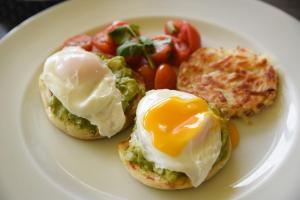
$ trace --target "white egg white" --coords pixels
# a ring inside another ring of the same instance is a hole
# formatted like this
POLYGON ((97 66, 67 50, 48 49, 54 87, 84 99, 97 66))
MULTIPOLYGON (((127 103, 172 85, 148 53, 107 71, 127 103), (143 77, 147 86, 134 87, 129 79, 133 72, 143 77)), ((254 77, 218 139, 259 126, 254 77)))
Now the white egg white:
POLYGON ((68 109, 71 113, 88 120, 93 124, 97 126, 101 135, 110 137, 119 132, 125 124, 125 115, 122 107, 121 94, 115 85, 115 77, 103 61, 97 56, 78 47, 67 47, 50 56, 45 62, 43 72, 40 77, 44 82, 48 89, 60 100, 64 107, 68 109))
POLYGON ((163 89, 161 90, 154 90, 147 92, 145 97, 142 98, 137 107, 136 120, 136 129, 132 135, 132 142, 139 143, 146 159, 155 163, 156 167, 184 173, 190 178, 193 186, 196 187, 200 185, 205 179, 219 155, 222 146, 220 125, 216 128, 211 128, 214 126, 212 116, 205 112, 205 113, 198 114, 202 121, 203 127, 200 131, 185 147, 182 151, 179 156, 175 157, 170 156, 160 151, 153 145, 151 135, 143 126, 143 120, 146 113, 150 108, 170 97, 177 97, 185 99, 192 99, 196 98, 194 95, 183 92, 172 90, 163 89), (204 134, 206 134, 205 140, 200 142, 199 137, 204 134))

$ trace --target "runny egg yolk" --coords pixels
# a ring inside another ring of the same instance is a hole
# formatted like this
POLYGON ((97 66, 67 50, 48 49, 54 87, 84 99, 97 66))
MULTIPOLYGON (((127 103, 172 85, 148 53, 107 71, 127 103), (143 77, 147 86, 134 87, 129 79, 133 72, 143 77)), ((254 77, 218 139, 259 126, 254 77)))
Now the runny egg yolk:
POLYGON ((200 133, 203 126, 203 119, 199 118, 199 114, 209 112, 208 105, 206 101, 200 98, 188 99, 184 99, 177 97, 170 97, 165 100, 149 109, 146 113, 143 120, 143 124, 145 128, 152 136, 152 142, 155 147, 162 152, 174 157, 179 155, 183 149, 196 135, 200 133))

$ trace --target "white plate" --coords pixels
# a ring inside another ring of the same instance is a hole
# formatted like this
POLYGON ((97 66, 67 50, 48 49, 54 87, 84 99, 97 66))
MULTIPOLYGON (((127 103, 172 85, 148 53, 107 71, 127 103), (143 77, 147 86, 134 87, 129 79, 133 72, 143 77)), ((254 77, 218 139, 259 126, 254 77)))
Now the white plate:
POLYGON ((93 1, 69 1, 54 7, 26 21, 3 38, 0 43, 0 76, 1 106, 0 128, 1 132, 0 149, 0 199, 146 199, 240 199, 296 199, 300 197, 299 187, 300 183, 299 168, 300 170, 299 101, 300 84, 299 79, 300 23, 279 10, 256 1, 156 1, 100 1, 93 1), (159 191, 143 186, 128 175, 118 158, 116 144, 128 136, 128 133, 121 134, 109 140, 101 140, 93 142, 80 141, 66 136, 51 125, 44 114, 39 96, 37 81, 43 61, 52 52, 68 37, 103 25, 115 19, 126 19, 140 25, 144 34, 151 35, 162 32, 163 24, 166 18, 186 18, 199 29, 205 46, 224 47, 233 48, 237 46, 247 47, 270 56, 281 75, 280 84, 280 94, 275 104, 253 118, 253 125, 248 125, 241 121, 237 121, 241 134, 241 143, 224 169, 213 179, 197 188, 183 191, 159 191))

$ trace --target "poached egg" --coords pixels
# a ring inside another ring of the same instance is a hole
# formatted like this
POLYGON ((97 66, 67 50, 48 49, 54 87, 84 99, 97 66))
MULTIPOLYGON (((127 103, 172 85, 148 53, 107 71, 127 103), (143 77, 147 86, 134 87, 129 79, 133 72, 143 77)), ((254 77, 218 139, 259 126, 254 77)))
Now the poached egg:
POLYGON ((147 92, 138 105, 136 116, 136 128, 132 135, 131 142, 139 144, 146 159, 155 163, 156 167, 184 173, 189 177, 194 187, 198 186, 204 181, 219 155, 222 146, 221 137, 221 131, 220 118, 210 111, 206 101, 191 94, 173 90, 164 89, 160 90, 154 90, 147 92))
POLYGON ((120 91, 116 88, 114 75, 104 62, 96 55, 90 52, 86 51, 79 47, 65 47, 65 48, 48 57, 44 65, 44 69, 40 77, 48 88, 61 102, 68 111, 75 115, 89 120, 91 124, 96 125, 101 135, 109 137, 113 136, 123 128, 126 118, 122 106, 120 91))

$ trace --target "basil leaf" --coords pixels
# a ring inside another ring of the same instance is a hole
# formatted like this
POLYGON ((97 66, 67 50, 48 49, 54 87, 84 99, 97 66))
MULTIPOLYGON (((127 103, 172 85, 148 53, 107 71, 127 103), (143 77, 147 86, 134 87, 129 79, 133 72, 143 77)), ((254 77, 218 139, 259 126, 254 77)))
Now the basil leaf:
POLYGON ((137 55, 143 55, 144 53, 144 49, 143 45, 135 41, 126 41, 126 42, 117 48, 117 55, 125 57, 137 55))
POLYGON ((130 24, 129 26, 131 30, 131 32, 135 33, 132 35, 137 36, 139 36, 139 26, 135 24, 130 24))
POLYGON ((173 21, 168 21, 166 24, 167 29, 170 34, 173 34, 177 32, 178 31, 174 25, 173 21))
POLYGON ((147 53, 151 54, 155 52, 155 48, 152 40, 144 36, 140 36, 142 37, 139 37, 139 41, 144 45, 145 49, 147 52, 147 53))
POLYGON ((129 32, 127 27, 123 26, 117 28, 116 29, 109 33, 109 34, 115 43, 119 45, 124 43, 126 41, 130 39, 131 39, 132 36, 130 32, 129 32))
POLYGON ((116 44, 120 45, 133 38, 137 36, 139 32, 139 26, 133 24, 131 25, 126 25, 118 27, 109 33, 109 34, 112 38, 116 44))

